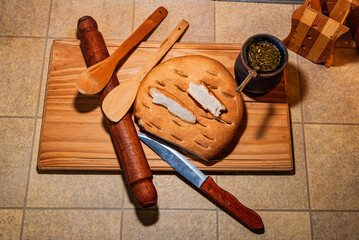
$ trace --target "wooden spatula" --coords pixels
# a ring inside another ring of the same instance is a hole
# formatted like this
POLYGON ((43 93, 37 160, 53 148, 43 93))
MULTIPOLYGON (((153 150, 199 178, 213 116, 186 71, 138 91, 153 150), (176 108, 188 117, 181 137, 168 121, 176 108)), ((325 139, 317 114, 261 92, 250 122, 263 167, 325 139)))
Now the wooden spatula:
POLYGON ((76 86, 79 92, 86 95, 90 95, 99 93, 108 83, 118 63, 122 58, 126 56, 129 51, 135 46, 163 20, 167 15, 167 11, 164 7, 160 7, 154 11, 141 25, 126 41, 122 43, 120 47, 109 57, 102 61, 86 69, 80 76, 76 83, 76 86))
POLYGON ((171 33, 168 37, 157 50, 154 55, 150 58, 138 73, 132 78, 122 83, 111 91, 104 100, 102 104, 102 109, 105 114, 107 118, 114 122, 119 122, 122 118, 128 111, 132 105, 135 99, 141 82, 152 68, 157 64, 188 27, 188 21, 182 20, 171 33))

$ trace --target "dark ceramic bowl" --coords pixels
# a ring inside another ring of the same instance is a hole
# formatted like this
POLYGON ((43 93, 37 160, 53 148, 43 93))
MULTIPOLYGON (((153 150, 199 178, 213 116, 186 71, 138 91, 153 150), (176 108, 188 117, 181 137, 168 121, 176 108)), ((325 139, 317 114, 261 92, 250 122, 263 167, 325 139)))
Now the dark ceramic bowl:
POLYGON ((258 71, 257 76, 250 81, 246 86, 242 92, 250 96, 261 96, 266 94, 277 86, 280 82, 283 76, 285 67, 286 67, 288 60, 288 52, 286 48, 281 41, 277 38, 271 35, 265 34, 258 34, 253 36, 246 40, 242 47, 241 51, 236 60, 235 65, 235 78, 239 86, 246 77, 247 77, 249 70, 252 70, 249 65, 248 60, 248 51, 251 44, 262 41, 266 41, 272 44, 279 50, 281 57, 280 63, 277 68, 272 71, 268 72, 262 72, 258 71))

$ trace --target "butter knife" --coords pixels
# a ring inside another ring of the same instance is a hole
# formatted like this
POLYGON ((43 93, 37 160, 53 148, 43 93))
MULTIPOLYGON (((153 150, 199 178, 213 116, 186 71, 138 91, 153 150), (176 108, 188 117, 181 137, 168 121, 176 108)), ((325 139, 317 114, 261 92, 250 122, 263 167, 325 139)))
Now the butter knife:
POLYGON ((263 223, 259 215, 254 211, 244 206, 231 194, 222 189, 214 182, 212 178, 205 175, 187 159, 181 154, 168 146, 153 139, 142 133, 138 133, 139 138, 150 148, 180 174, 189 181, 207 196, 208 198, 242 224, 252 231, 257 232, 264 228, 263 223))

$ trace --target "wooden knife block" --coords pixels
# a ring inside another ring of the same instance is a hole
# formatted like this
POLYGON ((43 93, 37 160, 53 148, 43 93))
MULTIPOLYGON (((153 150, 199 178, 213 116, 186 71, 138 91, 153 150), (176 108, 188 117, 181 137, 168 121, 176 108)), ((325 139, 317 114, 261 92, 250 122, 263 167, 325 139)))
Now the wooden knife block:
POLYGON ((359 5, 357 0, 338 0, 335 4, 325 1, 328 4, 324 4, 324 1, 316 0, 307 0, 305 4, 296 9, 292 16, 292 25, 290 33, 287 38, 284 39, 283 42, 287 48, 315 63, 325 63, 326 68, 332 64, 333 60, 332 54, 335 42, 339 37, 350 29, 344 24, 350 12, 359 5))

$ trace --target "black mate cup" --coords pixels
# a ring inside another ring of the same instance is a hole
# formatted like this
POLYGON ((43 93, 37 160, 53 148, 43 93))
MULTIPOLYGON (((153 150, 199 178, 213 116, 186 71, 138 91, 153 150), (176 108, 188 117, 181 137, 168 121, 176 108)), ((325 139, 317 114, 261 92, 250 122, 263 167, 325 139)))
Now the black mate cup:
POLYGON ((246 40, 242 47, 241 51, 236 60, 234 69, 236 82, 240 85, 246 79, 250 76, 252 77, 248 83, 244 86, 243 92, 247 95, 255 97, 264 95, 276 87, 280 82, 283 76, 285 67, 286 67, 288 60, 288 52, 286 48, 281 41, 277 38, 271 35, 265 34, 258 34, 253 36, 246 40), (253 76, 253 69, 249 66, 248 57, 248 51, 251 44, 262 41, 266 41, 272 44, 277 48, 279 52, 281 57, 279 65, 272 71, 266 72, 257 71, 253 76))

